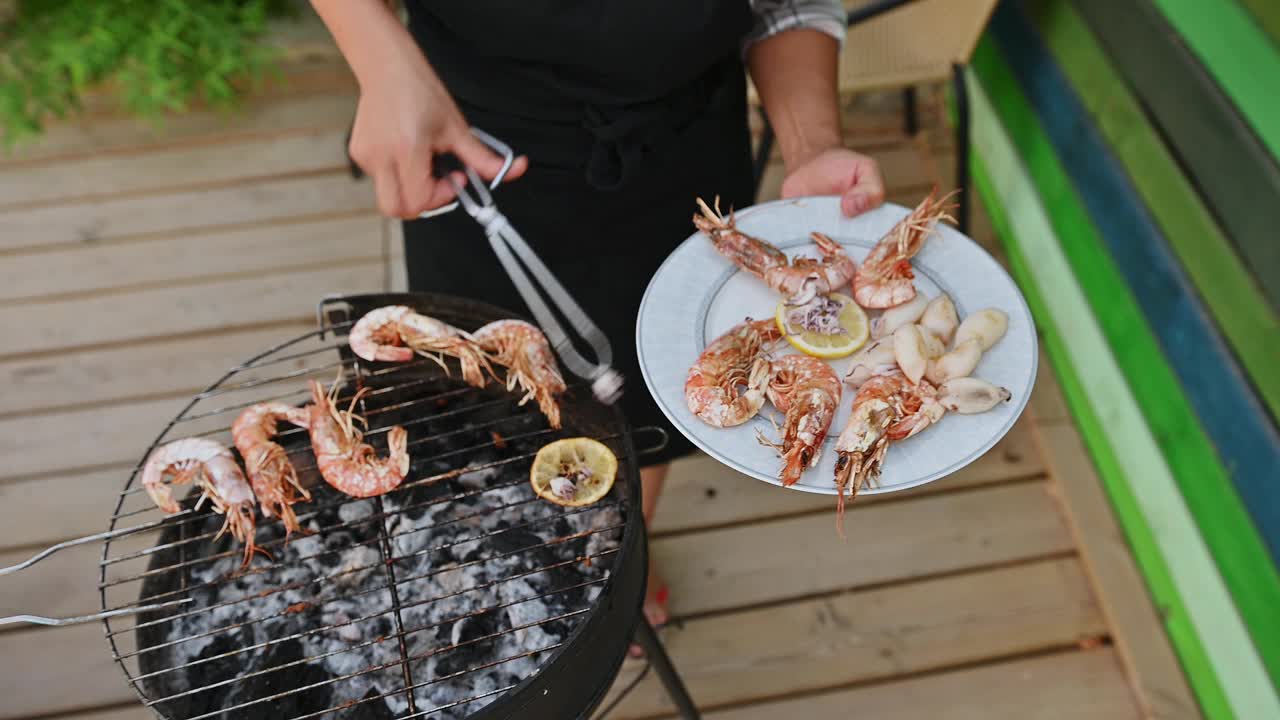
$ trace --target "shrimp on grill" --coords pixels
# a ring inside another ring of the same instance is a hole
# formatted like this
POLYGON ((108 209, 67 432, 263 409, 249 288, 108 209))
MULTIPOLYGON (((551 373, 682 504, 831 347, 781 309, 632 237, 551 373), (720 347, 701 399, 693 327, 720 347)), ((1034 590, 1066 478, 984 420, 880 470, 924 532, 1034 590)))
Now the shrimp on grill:
POLYGON ((744 234, 736 228, 732 211, 727 219, 720 212, 717 197, 714 211, 700 199, 696 201, 702 213, 693 217, 694 226, 709 236, 718 252, 787 297, 790 305, 803 305, 819 295, 825 295, 848 284, 855 274, 855 263, 834 240, 816 231, 810 235, 824 258, 820 259, 801 257, 790 260, 781 250, 766 242, 744 234))
POLYGON ((399 486, 409 471, 410 459, 407 450, 407 432, 402 426, 393 426, 388 432, 389 456, 379 460, 373 447, 364 441, 362 432, 355 427, 357 422, 363 424, 364 420, 350 410, 369 388, 365 388, 353 395, 348 410, 339 410, 335 404, 339 383, 335 382, 327 394, 319 382, 312 380, 310 384, 314 403, 308 406, 311 443, 319 472, 330 485, 352 497, 363 498, 384 494, 399 486))
POLYGON ((348 337, 349 346, 356 355, 367 361, 406 362, 414 357, 414 351, 406 346, 401 337, 400 323, 408 315, 413 313, 412 309, 406 306, 384 306, 373 309, 361 317, 350 330, 348 337))
POLYGON ((685 387, 686 403, 691 412, 710 425, 721 428, 740 425, 756 415, 766 399, 766 389, 770 376, 771 364, 765 354, 782 336, 773 319, 754 321, 748 318, 713 341, 704 349, 688 372, 685 387), (746 388, 742 395, 738 395, 739 388, 746 388))
POLYGON ((498 363, 508 369, 506 387, 510 391, 518 385, 525 393, 518 404, 522 405, 534 398, 553 429, 561 428, 559 407, 556 396, 564 392, 567 387, 547 338, 541 329, 527 322, 513 319, 503 319, 486 324, 474 333, 475 342, 498 363))
POLYGON ((217 442, 206 438, 193 437, 176 440, 158 448, 148 456, 141 473, 141 483, 155 504, 165 513, 174 514, 182 509, 172 495, 171 485, 194 482, 203 492, 194 509, 198 510, 205 500, 209 500, 214 511, 226 517, 214 540, 229 532, 234 539, 244 544, 244 557, 241 569, 249 565, 255 551, 270 557, 269 553, 255 544, 254 494, 229 449, 217 442))
POLYGON ((766 392, 771 403, 785 414, 781 443, 776 444, 760 439, 763 443, 779 450, 786 461, 780 477, 785 487, 796 483, 805 469, 816 465, 829 428, 840 402, 842 392, 840 380, 830 365, 814 357, 803 355, 786 355, 773 363, 772 374, 766 392))
POLYGON ((399 320, 400 339, 414 351, 433 360, 448 372, 441 356, 447 355, 457 358, 461 364, 463 380, 474 387, 482 387, 486 384, 485 371, 497 381, 488 355, 474 336, 438 319, 411 311, 399 320))
POLYGON ((911 260, 920 250, 936 224, 941 219, 953 219, 947 212, 955 206, 945 204, 958 190, 936 199, 936 188, 914 210, 895 225, 876 245, 857 269, 853 277, 854 299, 865 309, 882 309, 895 307, 913 299, 916 295, 911 260))
POLYGON ((234 422, 231 429, 233 441, 244 461, 247 474, 264 516, 270 518, 278 514, 288 534, 300 529, 296 516, 291 506, 303 499, 310 500, 310 494, 300 483, 298 476, 283 447, 274 441, 278 428, 278 422, 285 421, 302 428, 309 427, 309 413, 307 409, 276 402, 254 404, 243 411, 234 422))
POLYGON ((473 386, 481 387, 485 384, 484 371, 494 374, 488 357, 469 334, 433 317, 421 314, 406 306, 383 306, 368 312, 355 323, 348 336, 349 345, 356 355, 368 361, 406 362, 412 359, 416 352, 434 361, 448 373, 448 369, 442 358, 446 355, 457 358, 461 362, 463 379, 473 386))

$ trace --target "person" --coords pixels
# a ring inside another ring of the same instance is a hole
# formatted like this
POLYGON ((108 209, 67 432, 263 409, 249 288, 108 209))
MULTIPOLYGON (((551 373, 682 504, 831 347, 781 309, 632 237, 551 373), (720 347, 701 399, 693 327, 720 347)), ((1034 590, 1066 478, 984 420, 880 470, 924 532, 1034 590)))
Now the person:
MULTIPOLYGON (((437 157, 448 152, 491 182, 503 161, 469 131, 478 127, 512 146, 520 154, 493 197, 499 208, 612 341, 616 367, 629 382, 620 403, 631 426, 662 426, 670 437, 665 452, 644 459, 642 470, 643 516, 651 524, 670 461, 692 452, 692 446, 666 421, 641 381, 634 341, 639 304, 650 279, 671 251, 692 233, 696 197, 737 209, 754 203, 746 82, 748 73, 774 129, 785 169, 781 196, 840 195, 843 213, 852 216, 881 204, 884 188, 876 161, 844 147, 837 93, 838 55, 847 30, 842 0, 525 0, 520 2, 404 0, 408 23, 401 22, 387 0, 311 0, 358 80, 359 98, 349 145, 350 156, 373 180, 378 209, 402 220, 409 290, 461 295, 530 314, 474 220, 461 210, 419 219, 419 214, 454 201, 453 186, 432 173, 437 157)), ((656 627, 667 622, 667 590, 652 564, 644 613, 656 627)))

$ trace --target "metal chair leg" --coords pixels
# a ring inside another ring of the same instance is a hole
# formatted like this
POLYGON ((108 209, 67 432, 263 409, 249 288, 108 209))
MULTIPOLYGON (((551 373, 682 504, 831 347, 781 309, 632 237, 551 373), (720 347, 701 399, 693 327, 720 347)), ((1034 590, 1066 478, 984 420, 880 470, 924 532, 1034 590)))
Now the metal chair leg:
POLYGON ((642 618, 638 626, 635 638, 637 643, 642 649, 649 663, 664 687, 683 720, 700 720, 700 715, 692 699, 670 660, 655 631, 646 618, 642 618))
POLYGON ((962 233, 967 235, 969 230, 969 192, 970 120, 970 113, 966 82, 965 67, 959 64, 953 64, 953 86, 955 97, 957 121, 956 126, 956 186, 960 191, 957 218, 957 229, 962 233))

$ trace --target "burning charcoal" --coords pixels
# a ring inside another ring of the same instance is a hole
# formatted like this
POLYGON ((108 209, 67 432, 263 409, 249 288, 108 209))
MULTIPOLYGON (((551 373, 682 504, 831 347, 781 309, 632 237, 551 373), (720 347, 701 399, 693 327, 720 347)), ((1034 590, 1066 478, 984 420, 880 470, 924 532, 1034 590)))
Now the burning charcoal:
MULTIPOLYGON (((416 480, 439 478, 368 500, 349 498, 331 489, 313 470, 305 432, 285 441, 314 496, 297 509, 307 530, 271 547, 275 561, 259 558, 251 572, 235 575, 240 559, 229 540, 185 546, 184 555, 156 553, 144 593, 156 596, 187 587, 194 602, 171 620, 138 629, 139 645, 156 649, 137 656, 149 697, 163 697, 225 681, 222 685, 156 706, 170 717, 201 715, 309 685, 315 687, 233 711, 238 719, 283 718, 335 709, 316 717, 386 718, 410 715, 399 643, 412 658, 409 668, 417 711, 452 706, 428 715, 431 720, 461 720, 500 698, 499 689, 514 686, 539 671, 551 647, 564 641, 583 621, 583 610, 598 599, 621 536, 622 512, 609 506, 569 510, 538 501, 528 484, 528 463, 518 459, 545 444, 545 418, 531 405, 519 409, 502 387, 460 394, 456 378, 436 377, 426 362, 422 383, 401 390, 399 371, 364 377, 375 392, 365 398, 371 426, 409 423, 416 480), (398 616, 387 584, 395 573, 398 616), (384 542, 397 559, 388 567, 383 556, 384 542), (180 562, 183 571, 166 573, 162 567, 180 562), (447 409, 436 408, 434 398, 447 396, 447 409), (228 556, 209 562, 205 556, 226 551, 228 556), (271 667, 315 657, 274 672, 271 667)), ((222 518, 212 515, 188 524, 180 537, 170 530, 161 543, 218 532, 222 518)), ((259 524, 260 540, 284 538, 278 522, 259 524)))
MULTIPOLYGON (((222 707, 229 707, 287 692, 295 688, 324 682, 334 677, 315 663, 301 663, 279 670, 256 675, 234 685, 223 701, 222 707)), ((243 709, 227 713, 227 720, 240 719, 292 717, 322 711, 332 705, 331 695, 326 685, 307 692, 294 692, 272 700, 255 704, 243 709)), ((269 645, 258 658, 254 669, 276 667, 301 660, 304 656, 301 644, 294 639, 269 645)))

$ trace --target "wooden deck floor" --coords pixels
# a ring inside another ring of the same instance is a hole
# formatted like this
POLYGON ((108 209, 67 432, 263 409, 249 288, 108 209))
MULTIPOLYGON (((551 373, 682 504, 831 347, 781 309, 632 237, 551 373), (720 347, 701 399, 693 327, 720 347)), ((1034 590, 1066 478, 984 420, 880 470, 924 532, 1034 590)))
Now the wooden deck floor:
MULTIPOLYGON (((696 701, 714 718, 1071 718, 1198 717, 1047 373, 1032 412, 986 457, 953 477, 913 492, 861 499, 850 509, 845 543, 834 534, 832 500, 747 481, 704 456, 678 463, 662 499, 652 547, 671 586, 674 621, 663 637, 696 701)), ((47 544, 103 529, 109 505, 140 453, 189 396, 250 353, 311 326, 314 304, 324 293, 393 290, 403 285, 395 226, 375 216, 370 185, 346 176, 341 142, 354 105, 350 79, 329 61, 301 65, 291 85, 229 125, 200 112, 176 120, 164 136, 111 116, 57 127, 42 145, 0 162, 0 368, 0 402, 0 567, 21 560, 47 544)), ((148 718, 108 655, 99 624, 63 628, 0 627, 0 719, 44 717, 123 720, 148 718)), ((904 137, 892 97, 863 99, 847 115, 850 141, 881 160, 894 201, 914 205, 935 181, 950 182, 952 155, 935 96, 925 93, 921 137, 904 137)), ((95 547, 63 553, 21 574, 0 579, 0 615, 24 611, 59 616, 95 611, 95 547)), ((674 710, 650 675, 623 700, 610 718, 667 718, 674 710)), ((991 241, 976 203, 974 236, 991 241)), ((628 684, 642 666, 629 662, 617 687, 628 684)))

